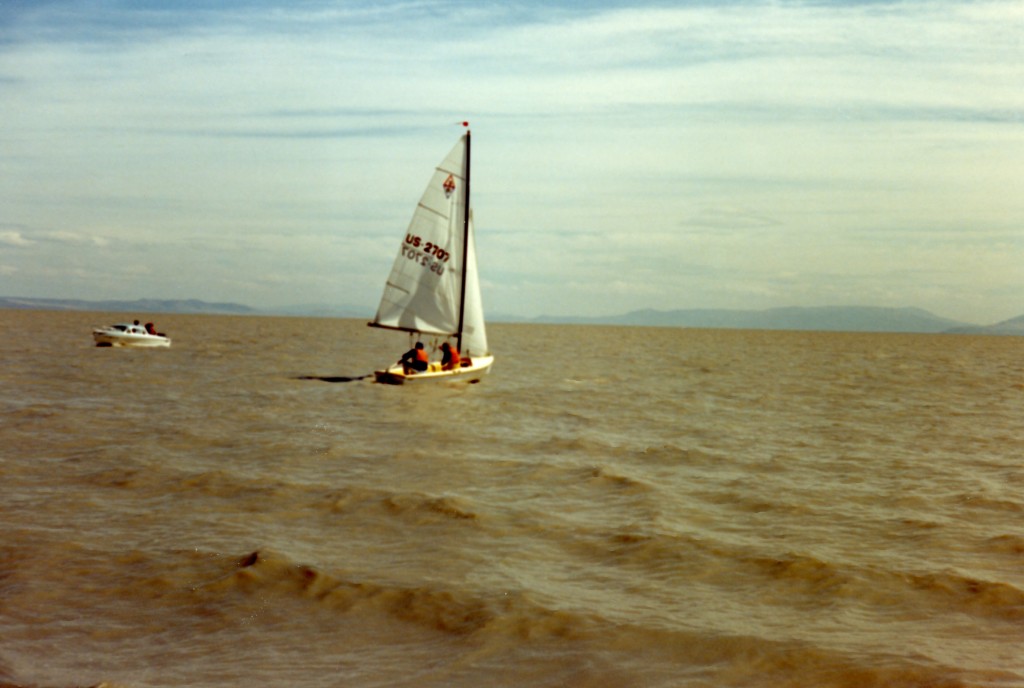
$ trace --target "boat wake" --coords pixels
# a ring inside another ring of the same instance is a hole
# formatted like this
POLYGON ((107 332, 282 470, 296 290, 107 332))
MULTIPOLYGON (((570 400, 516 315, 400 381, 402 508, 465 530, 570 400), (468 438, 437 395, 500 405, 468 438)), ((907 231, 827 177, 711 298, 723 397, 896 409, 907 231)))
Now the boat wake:
POLYGON ((314 380, 332 383, 342 383, 362 380, 371 377, 372 373, 359 376, 322 376, 304 375, 293 378, 299 380, 314 380))

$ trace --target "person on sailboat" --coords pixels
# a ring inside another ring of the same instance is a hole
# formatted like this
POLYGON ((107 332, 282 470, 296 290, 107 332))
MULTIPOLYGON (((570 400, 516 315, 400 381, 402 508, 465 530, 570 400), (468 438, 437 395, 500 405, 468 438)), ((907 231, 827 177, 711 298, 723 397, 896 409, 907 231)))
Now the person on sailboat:
POLYGON ((414 348, 403 354, 400 360, 403 366, 403 370, 405 374, 410 374, 410 372, 421 372, 426 371, 429 365, 429 357, 422 342, 417 342, 414 348))
POLYGON ((448 342, 444 342, 441 346, 442 353, 442 370, 451 370, 458 369, 461 364, 460 354, 456 348, 451 346, 448 342))

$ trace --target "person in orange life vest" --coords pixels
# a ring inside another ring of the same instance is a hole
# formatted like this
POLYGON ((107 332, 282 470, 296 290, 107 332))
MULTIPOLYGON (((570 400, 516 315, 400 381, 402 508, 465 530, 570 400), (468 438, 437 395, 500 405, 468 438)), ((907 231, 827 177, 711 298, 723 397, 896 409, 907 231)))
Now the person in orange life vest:
POLYGON ((411 372, 422 372, 428 369, 429 361, 429 357, 423 346, 422 342, 417 342, 414 348, 403 354, 400 360, 403 366, 404 373, 408 374, 411 372))
POLYGON ((442 370, 449 370, 458 369, 461 364, 461 360, 460 355, 457 349, 448 344, 450 343, 446 342, 441 345, 441 349, 443 353, 442 358, 442 370))

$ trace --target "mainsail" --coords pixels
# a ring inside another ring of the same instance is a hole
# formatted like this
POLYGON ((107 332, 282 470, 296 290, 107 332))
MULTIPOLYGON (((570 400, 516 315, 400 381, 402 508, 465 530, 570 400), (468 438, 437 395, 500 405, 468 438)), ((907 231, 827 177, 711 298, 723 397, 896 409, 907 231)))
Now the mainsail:
POLYGON ((444 337, 462 337, 462 353, 472 356, 488 354, 471 222, 466 232, 469 168, 469 135, 467 131, 435 170, 416 208, 388 278, 377 313, 370 325, 444 337), (460 314, 465 276, 464 308, 460 314))

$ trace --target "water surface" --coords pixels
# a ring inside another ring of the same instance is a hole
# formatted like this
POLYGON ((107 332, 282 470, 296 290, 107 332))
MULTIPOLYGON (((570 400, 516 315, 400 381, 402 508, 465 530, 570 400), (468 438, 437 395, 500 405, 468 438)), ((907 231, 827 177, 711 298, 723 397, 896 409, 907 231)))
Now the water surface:
POLYGON ((299 686, 1024 686, 1024 362, 1023 338, 511 325, 489 326, 497 363, 484 383, 455 389, 415 389, 336 380, 364 375, 408 349, 407 338, 347 320, 165 315, 156 324, 175 341, 166 351, 93 348, 89 328, 134 316, 4 310, 0 315, 0 432, 4 499, 0 505, 0 684, 61 688, 105 683, 127 687, 261 684, 299 686))

